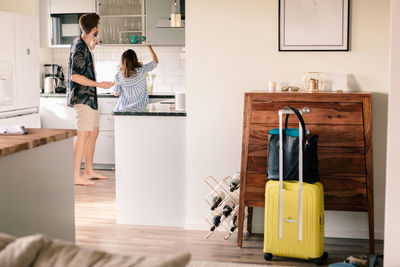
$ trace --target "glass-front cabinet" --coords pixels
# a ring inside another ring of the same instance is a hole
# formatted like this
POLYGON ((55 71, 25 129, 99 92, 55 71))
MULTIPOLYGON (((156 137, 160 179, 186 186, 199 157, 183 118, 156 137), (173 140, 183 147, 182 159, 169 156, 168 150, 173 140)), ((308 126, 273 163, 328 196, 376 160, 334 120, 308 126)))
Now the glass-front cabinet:
POLYGON ((144 0, 97 0, 98 5, 97 9, 101 19, 101 23, 99 37, 99 41, 102 45, 109 44, 142 44, 143 36, 146 36, 146 20, 144 0))

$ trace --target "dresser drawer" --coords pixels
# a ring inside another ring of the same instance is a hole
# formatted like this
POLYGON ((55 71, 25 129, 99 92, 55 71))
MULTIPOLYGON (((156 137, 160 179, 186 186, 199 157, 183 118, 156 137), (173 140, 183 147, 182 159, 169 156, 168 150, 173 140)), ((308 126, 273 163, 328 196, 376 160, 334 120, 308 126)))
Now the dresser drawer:
POLYGON ((99 114, 110 115, 111 115, 117 104, 118 100, 118 98, 99 98, 98 100, 99 110, 99 114))
POLYGON ((113 115, 99 115, 99 123, 100 131, 114 131, 114 119, 113 115))
MULTIPOLYGON (((333 174, 344 176, 360 176, 365 175, 365 161, 364 148, 352 147, 319 147, 318 149, 319 169, 320 175, 335 175, 333 174)), ((266 172, 268 159, 268 151, 266 146, 262 145, 250 145, 247 166, 247 173, 254 173, 263 174, 266 172)))
POLYGON ((326 210, 335 210, 358 211, 368 211, 367 190, 365 176, 356 175, 352 176, 350 175, 340 176, 336 174, 333 176, 321 176, 320 180, 324 187, 324 191, 325 207, 326 210))
MULTIPOLYGON (((327 124, 342 125, 344 124, 363 125, 362 103, 333 103, 327 102, 323 103, 313 102, 256 102, 252 103, 252 104, 251 123, 279 123, 278 111, 287 106, 291 106, 301 110, 305 107, 310 108, 311 112, 303 116, 306 124, 327 124)), ((297 122, 296 116, 290 114, 289 122, 293 123, 297 122)))
POLYGON ((99 134, 96 144, 96 148, 93 163, 100 164, 115 164, 115 147, 114 136, 114 132, 110 131, 100 131, 99 134))
MULTIPOLYGON (((319 138, 318 141, 319 146, 346 147, 364 147, 363 129, 363 125, 324 125, 306 124, 306 128, 314 135, 318 135, 319 138)), ((268 145, 268 132, 273 128, 277 128, 280 126, 276 123, 277 124, 252 124, 250 129, 249 144, 252 145, 258 144, 261 145, 268 145)), ((290 123, 288 127, 291 128, 298 128, 298 123, 290 123)), ((309 115, 304 115, 305 117, 309 115)))

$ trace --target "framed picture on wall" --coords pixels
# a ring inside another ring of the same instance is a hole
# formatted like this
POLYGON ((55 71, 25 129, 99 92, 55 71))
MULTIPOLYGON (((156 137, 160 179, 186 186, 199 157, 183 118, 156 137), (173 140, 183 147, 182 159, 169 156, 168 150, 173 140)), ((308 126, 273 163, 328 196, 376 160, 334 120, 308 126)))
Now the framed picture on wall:
POLYGON ((350 0, 279 0, 279 51, 349 51, 349 4, 350 0))

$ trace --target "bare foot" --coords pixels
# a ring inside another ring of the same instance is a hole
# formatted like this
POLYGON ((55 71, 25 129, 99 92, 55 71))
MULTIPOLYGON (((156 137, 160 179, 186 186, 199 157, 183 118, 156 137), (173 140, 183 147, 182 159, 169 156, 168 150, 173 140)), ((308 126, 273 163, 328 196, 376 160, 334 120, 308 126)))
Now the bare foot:
POLYGON ((106 180, 109 178, 107 177, 102 175, 94 171, 93 171, 86 173, 85 171, 84 176, 84 178, 87 179, 93 179, 106 180))
POLYGON ((81 185, 86 186, 95 185, 96 183, 96 182, 86 179, 82 177, 79 177, 74 179, 74 184, 77 185, 81 185))

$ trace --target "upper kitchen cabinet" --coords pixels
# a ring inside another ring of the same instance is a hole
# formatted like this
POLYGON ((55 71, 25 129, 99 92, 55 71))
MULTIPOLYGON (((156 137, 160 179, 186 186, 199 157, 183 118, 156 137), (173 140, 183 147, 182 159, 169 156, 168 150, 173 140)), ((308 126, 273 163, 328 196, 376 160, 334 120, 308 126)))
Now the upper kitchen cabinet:
POLYGON ((185 10, 185 0, 178 0, 177 3, 179 7, 180 12, 182 16, 182 27, 171 27, 170 20, 171 19, 172 7, 174 0, 146 0, 146 4, 147 26, 148 37, 152 45, 183 46, 185 45, 185 30, 184 26, 185 10))
POLYGON ((81 32, 79 26, 79 17, 83 14, 96 12, 96 0, 40 0, 39 3, 40 31, 40 43, 42 47, 64 46, 69 47, 76 36, 79 36, 81 32))
POLYGON ((145 22, 146 24, 145 5, 144 0, 98 0, 98 13, 101 18, 101 24, 99 36, 99 40, 100 44, 142 44, 142 36, 146 36, 146 31, 145 22))
POLYGON ((81 13, 92 13, 96 11, 95 6, 95 0, 51 0, 50 9, 51 14, 62 14, 81 13))
POLYGON ((185 6, 185 0, 177 0, 177 8, 174 12, 178 11, 182 17, 182 27, 171 27, 171 16, 174 0, 40 0, 40 42, 42 47, 69 47, 74 38, 81 33, 78 22, 81 15, 92 12, 97 12, 101 18, 101 24, 99 36, 99 41, 100 45, 119 45, 123 44, 136 45, 141 45, 143 40, 144 35, 150 44, 161 46, 185 46, 185 30, 184 26, 185 6))

